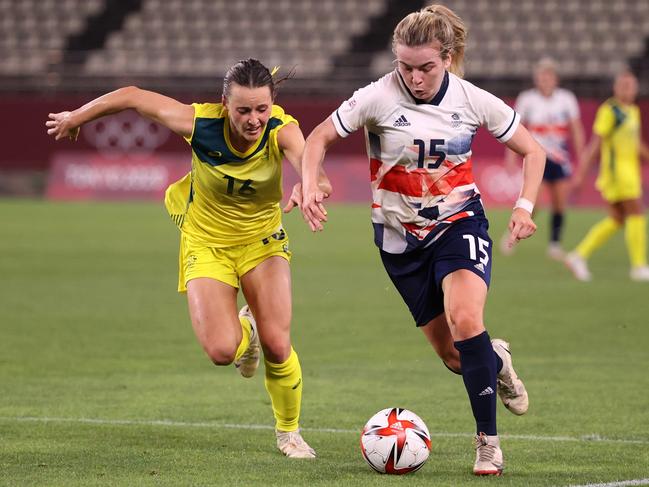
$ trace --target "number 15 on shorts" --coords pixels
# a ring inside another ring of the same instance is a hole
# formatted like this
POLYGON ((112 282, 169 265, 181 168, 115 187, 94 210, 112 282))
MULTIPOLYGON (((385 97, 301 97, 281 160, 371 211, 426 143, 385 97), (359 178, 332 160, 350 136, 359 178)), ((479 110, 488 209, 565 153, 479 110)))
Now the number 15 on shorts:
POLYGON ((489 260, 488 248, 490 244, 490 242, 479 237, 476 238, 474 235, 469 234, 461 235, 463 239, 468 241, 469 253, 469 257, 471 260, 478 261, 478 252, 480 253, 480 257, 479 261, 485 266, 488 264, 489 260))

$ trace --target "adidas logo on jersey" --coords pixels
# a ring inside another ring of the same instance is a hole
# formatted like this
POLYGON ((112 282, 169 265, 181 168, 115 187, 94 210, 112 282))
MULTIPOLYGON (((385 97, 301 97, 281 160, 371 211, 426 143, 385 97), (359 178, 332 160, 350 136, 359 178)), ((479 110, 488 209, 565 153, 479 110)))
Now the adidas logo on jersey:
POLYGON ((494 393, 494 390, 489 386, 481 392, 480 391, 479 396, 483 396, 490 395, 494 393))
POLYGON ((402 115, 393 123, 393 127, 400 127, 409 126, 412 124, 404 117, 406 116, 402 115))
POLYGON ((475 264, 474 267, 483 273, 485 273, 485 268, 483 263, 477 263, 479 264, 475 264))

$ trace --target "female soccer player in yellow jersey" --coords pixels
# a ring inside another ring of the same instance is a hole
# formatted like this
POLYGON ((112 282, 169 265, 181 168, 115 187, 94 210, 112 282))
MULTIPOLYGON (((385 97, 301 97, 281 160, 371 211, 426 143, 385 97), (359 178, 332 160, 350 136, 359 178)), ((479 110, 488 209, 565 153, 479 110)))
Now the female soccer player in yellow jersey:
POLYGON ((565 262, 579 281, 591 281, 591 275, 586 260, 624 225, 625 231, 625 238, 631 265, 630 276, 631 280, 649 282, 649 267, 647 263, 646 220, 642 206, 642 184, 640 168, 640 156, 649 162, 649 149, 641 139, 641 129, 640 110, 634 102, 638 92, 637 78, 630 71, 624 71, 616 77, 613 89, 613 97, 602 104, 597 112, 593 128, 593 135, 574 179, 574 186, 579 189, 586 173, 596 155, 600 153, 600 169, 596 184, 602 195, 608 204, 609 216, 593 226, 574 251, 567 255, 565 262))
MULTIPOLYGON (((195 333, 205 352, 217 366, 234 363, 244 377, 251 377, 258 367, 261 347, 264 353, 266 388, 270 396, 276 423, 277 446, 286 456, 296 458, 315 458, 315 452, 302 438, 298 425, 302 390, 302 375, 298 357, 291 345, 290 328, 292 308, 288 237, 282 226, 279 203, 281 199, 281 165, 284 154, 298 172, 305 141, 296 120, 273 103, 277 82, 267 68, 256 59, 246 59, 230 68, 224 77, 222 103, 184 104, 163 95, 133 87, 125 87, 104 95, 73 111, 50 114, 46 126, 56 140, 67 137, 76 139, 81 126, 89 121, 127 109, 134 109, 142 116, 162 124, 185 139, 192 148, 192 168, 189 174, 168 188, 165 200, 168 211, 181 230, 178 291, 187 293, 190 316, 195 333), (248 304, 237 314, 237 293, 240 285, 248 304)), ((294 188, 285 212, 301 204, 301 187, 298 183, 294 188)), ((321 190, 328 195, 332 189, 327 179, 321 172, 321 190)))

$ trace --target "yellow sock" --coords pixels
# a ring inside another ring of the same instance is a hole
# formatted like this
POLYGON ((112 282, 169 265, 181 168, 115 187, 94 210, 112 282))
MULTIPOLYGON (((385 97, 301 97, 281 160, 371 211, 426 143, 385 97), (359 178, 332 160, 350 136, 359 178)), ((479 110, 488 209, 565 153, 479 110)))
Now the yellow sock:
POLYGON ((646 247, 646 219, 644 215, 631 215, 626 218, 625 227, 625 238, 628 252, 632 268, 633 267, 647 266, 646 247))
POLYGON ((302 386, 302 378, 301 369, 298 356, 292 348, 289 358, 283 364, 273 364, 265 359, 265 385, 271 399, 273 411, 276 421, 276 429, 283 431, 294 431, 298 429, 298 424, 301 406, 302 386))
POLYGON ((620 227, 620 224, 612 218, 608 217, 593 226, 576 248, 576 252, 585 259, 588 259, 596 249, 600 247, 614 235, 620 227))
POLYGON ((235 361, 239 360, 248 347, 250 343, 250 338, 252 331, 252 327, 248 319, 240 316, 239 318, 243 332, 242 339, 237 349, 235 356, 235 361))

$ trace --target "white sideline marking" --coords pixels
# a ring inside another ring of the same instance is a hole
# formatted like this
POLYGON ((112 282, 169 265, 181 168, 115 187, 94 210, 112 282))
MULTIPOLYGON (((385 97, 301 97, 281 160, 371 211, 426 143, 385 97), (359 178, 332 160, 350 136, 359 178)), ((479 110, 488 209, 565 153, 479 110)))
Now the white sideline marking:
POLYGON ((586 484, 577 486, 572 485, 568 487, 619 487, 638 486, 649 485, 649 477, 644 479, 636 479, 632 480, 620 481, 608 483, 586 484))
MULTIPOLYGON (((256 424, 237 424, 210 422, 189 422, 166 420, 142 420, 86 418, 39 417, 27 416, 12 417, 5 416, 0 416, 0 421, 56 423, 70 423, 108 425, 123 425, 156 426, 206 428, 248 429, 249 430, 273 430, 275 426, 256 424)), ((618 439, 608 438, 597 435, 586 435, 577 437, 565 436, 509 435, 505 434, 500 436, 506 439, 563 442, 593 442, 649 445, 649 439, 618 439)), ((302 428, 303 431, 326 433, 353 433, 360 434, 361 429, 313 428, 302 428)), ((474 434, 462 433, 438 432, 440 433, 431 433, 431 437, 452 438, 472 438, 474 434)), ((617 487, 617 484, 591 484, 587 487, 598 486, 617 487)), ((633 480, 633 482, 643 482, 648 483, 649 479, 633 480)), ((624 485, 645 485, 643 484, 619 484, 624 485)))

